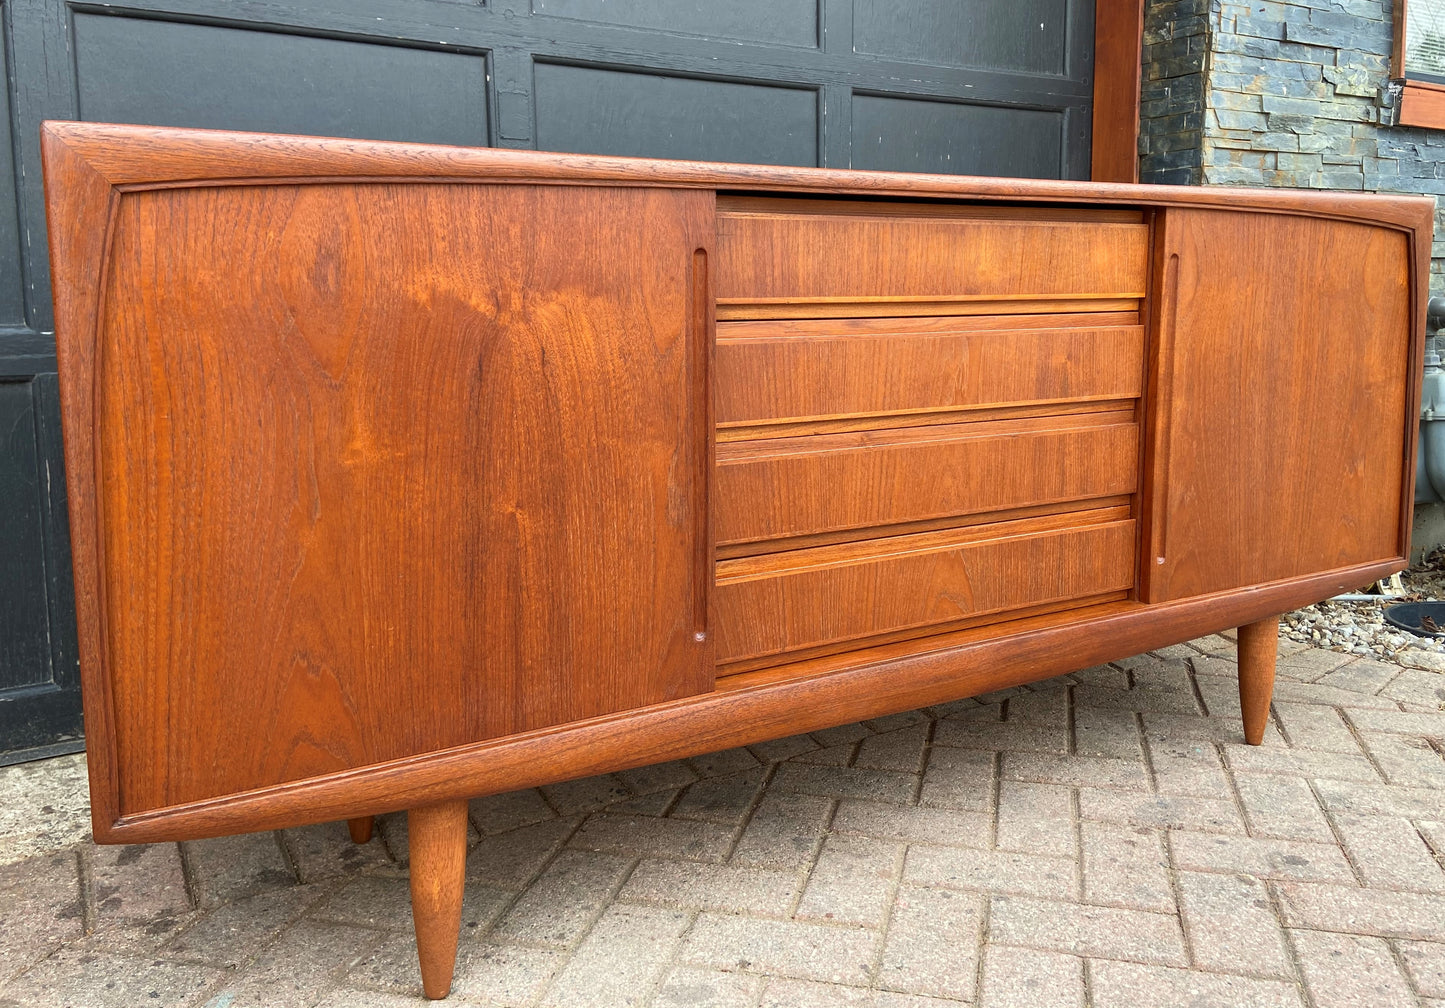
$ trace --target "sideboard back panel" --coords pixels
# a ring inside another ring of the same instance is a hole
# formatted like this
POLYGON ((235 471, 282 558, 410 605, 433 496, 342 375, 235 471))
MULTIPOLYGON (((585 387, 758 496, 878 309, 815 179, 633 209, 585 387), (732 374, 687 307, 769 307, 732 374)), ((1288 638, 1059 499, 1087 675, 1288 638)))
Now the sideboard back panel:
POLYGON ((712 688, 712 656, 702 641, 709 576, 705 512, 707 309, 697 271, 711 238, 711 194, 690 190, 393 184, 196 187, 125 194, 119 202, 97 337, 95 398, 106 661, 114 700, 122 812, 135 812, 308 777, 667 700, 712 688))

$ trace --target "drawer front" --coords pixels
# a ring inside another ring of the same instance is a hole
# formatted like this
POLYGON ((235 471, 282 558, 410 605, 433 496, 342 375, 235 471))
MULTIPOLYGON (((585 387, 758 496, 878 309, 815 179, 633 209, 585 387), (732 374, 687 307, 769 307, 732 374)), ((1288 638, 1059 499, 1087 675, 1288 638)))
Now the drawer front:
POLYGON ((1142 389, 1144 337, 1142 326, 1101 324, 1085 315, 998 318, 858 319, 718 323, 716 364, 717 420, 723 425, 834 418, 1138 397, 1142 389))
POLYGON ((910 205, 828 203, 786 200, 719 201, 716 283, 719 303, 826 299, 959 300, 986 298, 1140 298, 1145 290, 1148 230, 1137 212, 1031 212, 1026 210, 910 205))
POLYGON ((1137 487, 1139 431, 1131 410, 1104 413, 787 438, 719 445, 715 488, 718 545, 893 524, 1132 493, 1137 487))
POLYGON ((935 633, 957 622, 1072 599, 1082 599, 1133 587, 1135 568, 1135 522, 1124 517, 1080 527, 1076 515, 1072 526, 1047 528, 1048 521, 999 522, 999 526, 914 535, 719 563, 715 603, 719 663, 741 661, 884 635, 935 633))

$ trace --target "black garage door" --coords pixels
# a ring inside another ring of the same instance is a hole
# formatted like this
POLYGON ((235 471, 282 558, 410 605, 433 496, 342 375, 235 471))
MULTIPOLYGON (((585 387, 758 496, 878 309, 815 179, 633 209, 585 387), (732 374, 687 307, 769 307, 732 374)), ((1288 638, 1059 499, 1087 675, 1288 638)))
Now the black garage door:
POLYGON ((6 40, 0 140, 0 749, 14 759, 77 746, 80 732, 74 633, 37 139, 41 119, 65 118, 713 160, 1012 176, 1089 177, 1094 0, 330 0, 185 0, 99 5, 40 0, 0 0, 6 40))

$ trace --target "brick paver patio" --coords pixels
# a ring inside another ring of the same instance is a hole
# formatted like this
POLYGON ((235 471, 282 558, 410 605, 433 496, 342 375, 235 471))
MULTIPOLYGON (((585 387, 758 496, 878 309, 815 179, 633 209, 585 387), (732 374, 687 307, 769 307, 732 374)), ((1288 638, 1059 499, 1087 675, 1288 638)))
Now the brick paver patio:
MULTIPOLYGON (((683 1008, 858 1008, 1208 1006, 1445 1006, 1445 674, 1283 645, 1272 723, 1263 748, 1242 745, 1230 642, 1214 637, 1025 688, 728 752, 474 802, 463 937, 451 1004, 683 1008)), ((386 817, 370 845, 352 846, 343 823, 178 845, 100 848, 89 843, 80 756, 0 770, 0 1006, 395 1006, 423 1004, 410 931, 403 816, 386 817)))

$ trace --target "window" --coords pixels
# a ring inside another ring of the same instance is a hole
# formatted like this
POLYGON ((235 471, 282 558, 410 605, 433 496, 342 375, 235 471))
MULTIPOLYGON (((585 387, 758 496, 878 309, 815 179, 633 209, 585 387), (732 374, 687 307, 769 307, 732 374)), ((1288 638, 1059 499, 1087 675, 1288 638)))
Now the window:
POLYGON ((1445 128, 1445 0, 1397 0, 1395 7, 1394 46, 1391 81, 1388 88, 1382 122, 1393 125, 1445 128))

